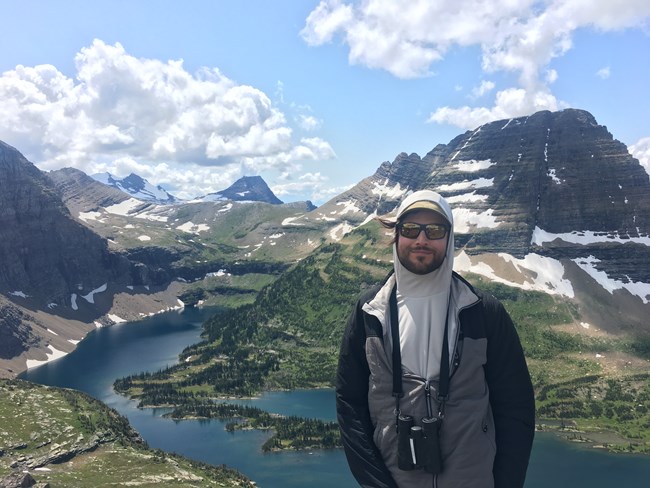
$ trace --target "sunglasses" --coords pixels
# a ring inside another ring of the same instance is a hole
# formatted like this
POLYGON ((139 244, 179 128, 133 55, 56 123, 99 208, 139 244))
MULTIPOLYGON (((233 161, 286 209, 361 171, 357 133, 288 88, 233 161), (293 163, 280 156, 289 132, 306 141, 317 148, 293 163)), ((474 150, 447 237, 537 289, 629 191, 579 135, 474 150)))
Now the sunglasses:
POLYGON ((397 224, 397 228, 401 237, 415 240, 423 229, 428 240, 438 240, 444 238, 448 232, 450 226, 446 224, 428 224, 406 223, 397 224))

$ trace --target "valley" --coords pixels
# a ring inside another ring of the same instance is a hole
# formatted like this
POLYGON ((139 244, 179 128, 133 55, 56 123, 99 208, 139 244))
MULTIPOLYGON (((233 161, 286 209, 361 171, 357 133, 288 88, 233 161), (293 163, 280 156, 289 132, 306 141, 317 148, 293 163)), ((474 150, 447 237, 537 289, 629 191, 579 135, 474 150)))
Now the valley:
POLYGON ((225 308, 204 323, 201 341, 183 350, 175 366, 116 379, 115 390, 140 402, 141 407, 172 407, 171 418, 236 418, 230 429, 271 429, 270 451, 336 446, 336 424, 269 416, 267 412, 224 404, 220 400, 252 397, 264 391, 327 388, 333 385, 338 349, 347 317, 360 292, 380 282, 392 268, 391 237, 373 218, 391 212, 407 192, 425 188, 437 190, 453 204, 456 233, 455 270, 477 286, 501 299, 514 321, 521 339, 535 387, 539 430, 556 430, 569 439, 591 442, 612 451, 650 454, 650 373, 650 302, 650 220, 650 180, 639 164, 587 111, 569 110, 489 123, 437 146, 425 156, 401 154, 347 191, 316 208, 309 202, 284 203, 227 199, 228 192, 198 201, 168 202, 142 200, 71 169, 43 174, 11 147, 1 146, 0 166, 0 377, 12 378, 28 367, 69 352, 93 329, 183 307, 219 306, 225 308))
MULTIPOLYGON (((171 416, 228 418, 213 407, 219 399, 254 396, 264 390, 333 387, 339 341, 349 312, 361 290, 381 281, 389 267, 388 260, 362 258, 358 253, 365 250, 369 241, 382 241, 382 231, 378 226, 368 226, 351 233, 339 243, 324 247, 264 289, 253 304, 215 316, 205 324, 204 341, 183 351, 177 365, 165 370, 116 380, 115 390, 137 399, 142 407, 180 406, 171 416)), ((609 450, 650 453, 650 413, 645 406, 650 398, 649 352, 647 338, 616 337, 608 334, 582 334, 574 329, 581 319, 577 306, 567 299, 493 283, 478 275, 468 274, 467 278, 478 287, 491 293, 503 302, 514 321, 523 344, 536 393, 540 428, 561 425, 572 432, 579 431, 585 438, 601 436, 604 431, 616 432, 618 441, 606 443, 609 450), (547 423, 545 419, 561 421, 547 423)))

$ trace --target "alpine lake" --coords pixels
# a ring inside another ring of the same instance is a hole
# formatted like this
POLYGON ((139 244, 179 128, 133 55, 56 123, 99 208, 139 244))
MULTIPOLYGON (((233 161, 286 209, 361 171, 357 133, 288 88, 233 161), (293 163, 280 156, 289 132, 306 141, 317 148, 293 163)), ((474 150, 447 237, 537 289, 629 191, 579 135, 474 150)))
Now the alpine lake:
MULTIPOLYGON (((124 415, 150 446, 216 465, 224 464, 236 469, 257 483, 260 488, 345 488, 358 486, 349 472, 343 450, 262 452, 261 446, 271 433, 252 430, 226 432, 226 422, 218 420, 188 420, 176 421, 162 417, 167 409, 137 409, 137 402, 114 393, 112 386, 115 379, 145 371, 156 371, 176 363, 180 352, 188 345, 199 342, 202 322, 214 313, 211 309, 187 308, 181 311, 168 312, 134 322, 93 330, 69 355, 28 370, 19 378, 41 384, 71 388, 88 393, 124 415)), ((613 454, 562 440, 550 433, 539 431, 536 435, 525 488, 610 488, 614 486, 625 488, 650 487, 650 456, 613 454)), ((330 390, 298 390, 287 392, 267 392, 257 398, 238 401, 274 413, 335 421, 334 391, 330 390)))

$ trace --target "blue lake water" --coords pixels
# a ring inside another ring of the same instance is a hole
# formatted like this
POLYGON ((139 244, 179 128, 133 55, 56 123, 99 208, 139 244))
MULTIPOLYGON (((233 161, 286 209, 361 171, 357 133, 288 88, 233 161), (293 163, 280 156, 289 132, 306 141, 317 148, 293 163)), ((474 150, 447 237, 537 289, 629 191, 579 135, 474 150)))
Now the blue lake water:
MULTIPOLYGON (((42 384, 74 388, 90 394, 125 415, 150 446, 216 465, 225 464, 236 469, 257 482, 261 488, 296 488, 308 486, 315 488, 344 488, 357 486, 349 472, 342 450, 270 453, 261 453, 261 446, 270 434, 258 431, 226 432, 222 421, 214 420, 193 420, 175 421, 162 418, 165 409, 136 409, 136 403, 116 394, 111 387, 116 378, 143 371, 155 371, 177 362, 177 356, 183 348, 200 340, 201 324, 213 311, 189 308, 181 312, 170 312, 140 321, 94 330, 70 355, 25 372, 20 378, 42 384)), ((525 488, 612 488, 650 487, 650 457, 614 455, 562 441, 549 434, 537 433, 525 488)), ((272 392, 244 402, 274 413, 335 420, 334 395, 331 390, 300 390, 289 392, 272 392)))

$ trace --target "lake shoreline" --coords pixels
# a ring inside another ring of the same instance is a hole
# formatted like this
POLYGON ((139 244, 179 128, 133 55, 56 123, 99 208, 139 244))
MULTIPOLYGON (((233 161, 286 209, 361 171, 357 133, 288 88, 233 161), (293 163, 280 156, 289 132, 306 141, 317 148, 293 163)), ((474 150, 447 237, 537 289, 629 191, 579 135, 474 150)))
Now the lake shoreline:
POLYGON ((553 419, 540 419, 536 424, 535 431, 550 433, 564 442, 568 442, 576 445, 582 448, 601 450, 614 455, 631 455, 644 457, 648 457, 650 454, 643 452, 639 452, 622 449, 620 446, 634 444, 635 440, 627 438, 614 431, 605 429, 593 430, 587 430, 578 428, 573 422, 561 421, 553 419))

